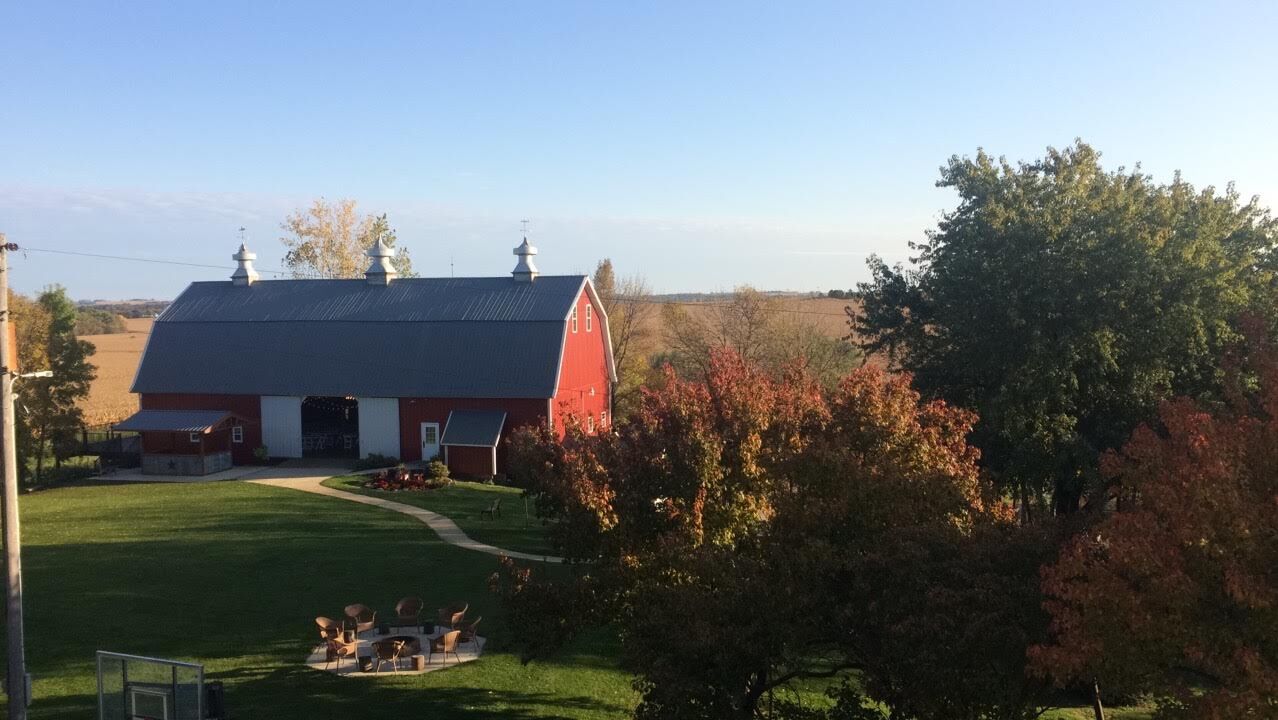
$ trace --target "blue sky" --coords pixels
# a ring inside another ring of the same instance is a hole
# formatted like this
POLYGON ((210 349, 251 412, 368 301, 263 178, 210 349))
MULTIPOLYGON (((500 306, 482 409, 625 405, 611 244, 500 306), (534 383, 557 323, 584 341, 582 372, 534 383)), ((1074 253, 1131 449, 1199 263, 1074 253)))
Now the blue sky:
MULTIPOLYGON (((719 290, 746 283, 769 289, 811 290, 850 286, 864 278, 866 253, 899 260, 955 199, 933 185, 946 158, 978 149, 1025 160, 1081 137, 1099 148, 1112 166, 1138 163, 1161 180, 1178 168, 1197 186, 1235 181, 1241 192, 1278 207, 1278 3, 862 3, 636 2, 271 3, 223 2, 8 3, 0 14, 7 42, 0 64, 0 229, 19 245, 227 265, 241 224, 265 267, 279 267, 281 218, 316 196, 356 198, 365 211, 387 212, 423 274, 502 274, 510 271, 521 218, 528 218, 544 272, 588 271, 603 255, 664 291, 719 290)), ((225 277, 226 272, 32 254, 15 258, 14 285, 25 292, 59 281, 78 298, 173 297, 189 280, 225 277)))

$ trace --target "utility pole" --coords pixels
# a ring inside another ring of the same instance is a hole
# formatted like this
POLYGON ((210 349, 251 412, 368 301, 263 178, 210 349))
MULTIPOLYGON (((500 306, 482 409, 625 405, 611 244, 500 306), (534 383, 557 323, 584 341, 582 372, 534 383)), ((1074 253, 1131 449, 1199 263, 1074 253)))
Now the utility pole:
POLYGON ((0 407, 2 411, 3 457, 3 543, 6 565, 7 651, 8 667, 6 687, 8 698, 8 719, 13 720, 27 720, 28 691, 25 655, 21 559, 13 387, 16 371, 9 366, 11 358, 16 357, 16 349, 12 347, 10 332, 8 277, 8 252, 18 249, 16 244, 7 243, 5 236, 0 232, 0 407))

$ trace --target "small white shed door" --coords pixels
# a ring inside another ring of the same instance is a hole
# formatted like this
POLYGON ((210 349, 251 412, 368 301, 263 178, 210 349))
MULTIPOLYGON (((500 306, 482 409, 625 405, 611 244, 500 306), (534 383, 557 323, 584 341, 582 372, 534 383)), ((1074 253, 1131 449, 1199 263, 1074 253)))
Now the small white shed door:
POLYGON ((291 396, 261 396, 261 407, 262 437, 269 456, 274 457, 302 458, 302 435, 301 412, 302 398, 291 396))
POLYGON ((371 453, 395 458, 401 458, 399 426, 399 403, 397 398, 362 398, 358 399, 359 440, 361 457, 368 457, 371 453))
POLYGON ((421 447, 422 459, 427 461, 439 454, 440 450, 440 427, 438 423, 421 423, 420 427, 421 439, 421 447))

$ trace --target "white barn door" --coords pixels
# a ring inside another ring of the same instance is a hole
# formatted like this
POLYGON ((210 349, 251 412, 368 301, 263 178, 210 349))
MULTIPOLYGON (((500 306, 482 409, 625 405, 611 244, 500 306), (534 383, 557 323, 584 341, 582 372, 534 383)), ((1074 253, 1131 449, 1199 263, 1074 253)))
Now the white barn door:
POLYGON ((371 453, 396 458, 401 458, 399 415, 399 402, 397 398, 362 398, 358 398, 359 446, 360 457, 368 457, 371 453))
POLYGON ((262 437, 270 457, 302 458, 302 435, 301 412, 302 398, 290 396, 261 396, 261 407, 262 437))

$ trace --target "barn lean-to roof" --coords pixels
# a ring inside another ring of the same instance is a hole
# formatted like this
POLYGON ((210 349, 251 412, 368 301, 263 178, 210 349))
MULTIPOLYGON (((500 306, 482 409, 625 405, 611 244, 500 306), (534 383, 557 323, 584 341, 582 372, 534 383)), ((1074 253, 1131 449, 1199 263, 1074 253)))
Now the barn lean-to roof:
POLYGON ((140 393, 284 395, 347 395, 367 397, 446 397, 549 398, 555 389, 567 316, 587 282, 585 276, 539 276, 535 282, 514 282, 510 277, 398 279, 382 287, 359 280, 275 280, 237 286, 229 282, 198 282, 190 285, 156 321, 132 389, 140 393))

